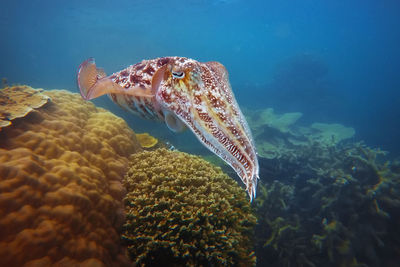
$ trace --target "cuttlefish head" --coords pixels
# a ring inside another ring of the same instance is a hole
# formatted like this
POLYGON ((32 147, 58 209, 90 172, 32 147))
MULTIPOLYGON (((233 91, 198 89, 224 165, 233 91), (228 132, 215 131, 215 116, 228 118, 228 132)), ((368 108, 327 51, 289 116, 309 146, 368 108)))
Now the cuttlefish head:
POLYGON ((164 114, 167 125, 172 130, 179 131, 188 127, 204 145, 230 165, 236 172, 244 183, 251 200, 255 197, 256 187, 259 176, 259 167, 255 147, 250 130, 232 92, 228 78, 228 74, 224 66, 217 62, 202 63, 186 58, 176 58, 158 70, 153 79, 153 90, 156 96, 156 100, 164 114))

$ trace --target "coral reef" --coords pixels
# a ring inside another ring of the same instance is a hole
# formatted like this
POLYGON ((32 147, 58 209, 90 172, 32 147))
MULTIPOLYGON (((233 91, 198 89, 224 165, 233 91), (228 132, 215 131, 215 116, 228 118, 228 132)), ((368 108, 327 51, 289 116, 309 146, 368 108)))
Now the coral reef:
POLYGON ((13 124, 0 132, 0 266, 121 266, 128 265, 129 261, 120 240, 120 230, 124 221, 123 198, 125 191, 121 182, 127 168, 129 155, 141 150, 134 133, 123 120, 100 108, 96 108, 92 103, 84 102, 79 95, 59 90, 42 92, 52 99, 46 106, 31 112, 25 117, 13 120, 13 124))
POLYGON ((255 139, 260 157, 260 182, 256 202, 258 219, 256 248, 257 264, 263 266, 397 266, 400 259, 400 232, 397 225, 400 220, 400 162, 385 162, 385 152, 367 147, 362 143, 350 142, 355 133, 354 129, 337 124, 314 123, 307 127, 297 124, 302 113, 275 114, 272 109, 247 112, 249 116, 249 123, 255 134, 255 139))
POLYGON ((314 140, 327 145, 334 144, 336 144, 343 140, 345 140, 351 138, 355 135, 355 131, 354 129, 350 127, 346 127, 340 124, 335 123, 331 124, 321 123, 314 123, 311 125, 311 129, 314 130, 312 134, 314 140))
POLYGON ((245 113, 250 115, 246 117, 255 135, 259 134, 259 133, 264 131, 264 127, 267 126, 278 130, 282 132, 289 132, 289 127, 296 123, 302 116, 303 114, 299 112, 287 113, 281 115, 275 114, 273 107, 260 110, 245 110, 245 113))
POLYGON ((258 218, 256 254, 259 266, 397 266, 400 258, 400 232, 397 225, 400 220, 400 162, 383 162, 378 159, 386 153, 368 147, 361 143, 327 145, 317 141, 274 159, 260 158, 262 180, 256 201, 258 218))
POLYGON ((158 139, 152 136, 147 133, 139 133, 141 134, 136 134, 136 137, 142 148, 147 148, 145 149, 154 148, 158 143, 158 139))
POLYGON ((4 127, 11 125, 12 120, 17 118, 24 117, 28 114, 35 109, 39 108, 46 104, 50 99, 50 97, 42 93, 44 91, 41 89, 34 89, 28 86, 15 86, 11 87, 5 87, 0 90, 0 131, 4 127))
POLYGON ((301 126, 297 123, 303 114, 298 112, 280 114, 275 114, 272 108, 259 110, 245 110, 246 117, 254 135, 258 154, 263 157, 271 159, 280 158, 292 154, 306 146, 308 146, 312 143, 316 142, 326 146, 333 146, 344 140, 352 138, 356 131, 350 127, 346 127, 340 124, 336 124, 314 123, 308 127, 301 126))
POLYGON ((144 266, 255 266, 255 257, 252 251, 252 233, 256 220, 244 191, 231 179, 218 168, 198 157, 181 152, 159 149, 154 151, 138 153, 131 156, 131 164, 124 183, 128 192, 125 200, 127 219, 124 229, 123 239, 126 243, 131 258, 137 265, 144 266))

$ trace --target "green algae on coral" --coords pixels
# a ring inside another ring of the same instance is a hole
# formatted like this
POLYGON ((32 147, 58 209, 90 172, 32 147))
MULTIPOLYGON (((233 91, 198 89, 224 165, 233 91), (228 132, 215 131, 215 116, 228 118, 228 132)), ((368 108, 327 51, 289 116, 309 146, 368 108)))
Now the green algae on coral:
POLYGON ((127 244, 130 257, 136 264, 152 266, 161 262, 166 266, 231 266, 235 265, 248 266, 255 266, 255 257, 252 251, 252 234, 256 219, 243 191, 236 183, 218 168, 198 157, 181 152, 159 149, 151 152, 145 152, 132 155, 130 168, 124 182, 128 192, 125 201, 127 221, 124 227, 123 241, 127 244))

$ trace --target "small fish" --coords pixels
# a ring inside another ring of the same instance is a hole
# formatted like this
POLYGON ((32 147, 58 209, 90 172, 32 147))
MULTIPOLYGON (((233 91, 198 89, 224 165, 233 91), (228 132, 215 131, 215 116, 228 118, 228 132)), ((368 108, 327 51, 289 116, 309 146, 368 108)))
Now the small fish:
POLYGON ((224 66, 217 62, 211 62, 201 63, 192 59, 181 57, 165 57, 149 60, 144 60, 125 69, 107 76, 102 69, 97 68, 94 59, 90 58, 81 64, 78 71, 78 83, 83 99, 88 100, 107 94, 117 105, 142 117, 165 122, 170 130, 177 132, 181 132, 188 128, 192 131, 201 143, 230 165, 234 169, 245 185, 251 201, 256 196, 256 188, 259 177, 259 166, 254 142, 250 130, 233 94, 228 78, 228 73, 224 66))
POLYGON ((165 141, 165 144, 168 150, 175 151, 176 149, 171 143, 167 141, 166 143, 165 141))

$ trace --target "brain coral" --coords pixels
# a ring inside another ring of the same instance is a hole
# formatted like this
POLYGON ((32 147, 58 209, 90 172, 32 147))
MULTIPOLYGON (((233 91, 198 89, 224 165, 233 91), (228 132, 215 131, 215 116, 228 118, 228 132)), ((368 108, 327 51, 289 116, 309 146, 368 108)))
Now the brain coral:
POLYGON ((63 91, 56 90, 44 92, 53 99, 50 103, 22 118, 14 120, 13 124, 0 132, 0 266, 123 266, 129 261, 120 242, 120 231, 124 220, 122 199, 125 192, 121 183, 122 177, 126 171, 129 155, 141 149, 135 138, 135 134, 128 127, 123 120, 100 108, 96 108, 92 103, 82 101, 79 95, 63 91))
POLYGON ((127 244, 131 259, 139 265, 154 266, 251 266, 255 264, 255 256, 251 249, 251 238, 256 220, 245 194, 240 188, 235 181, 222 172, 220 168, 212 165, 201 158, 180 152, 159 149, 154 151, 138 153, 131 156, 131 165, 125 177, 125 184, 128 191, 125 200, 127 219, 124 229, 123 238, 127 244))

